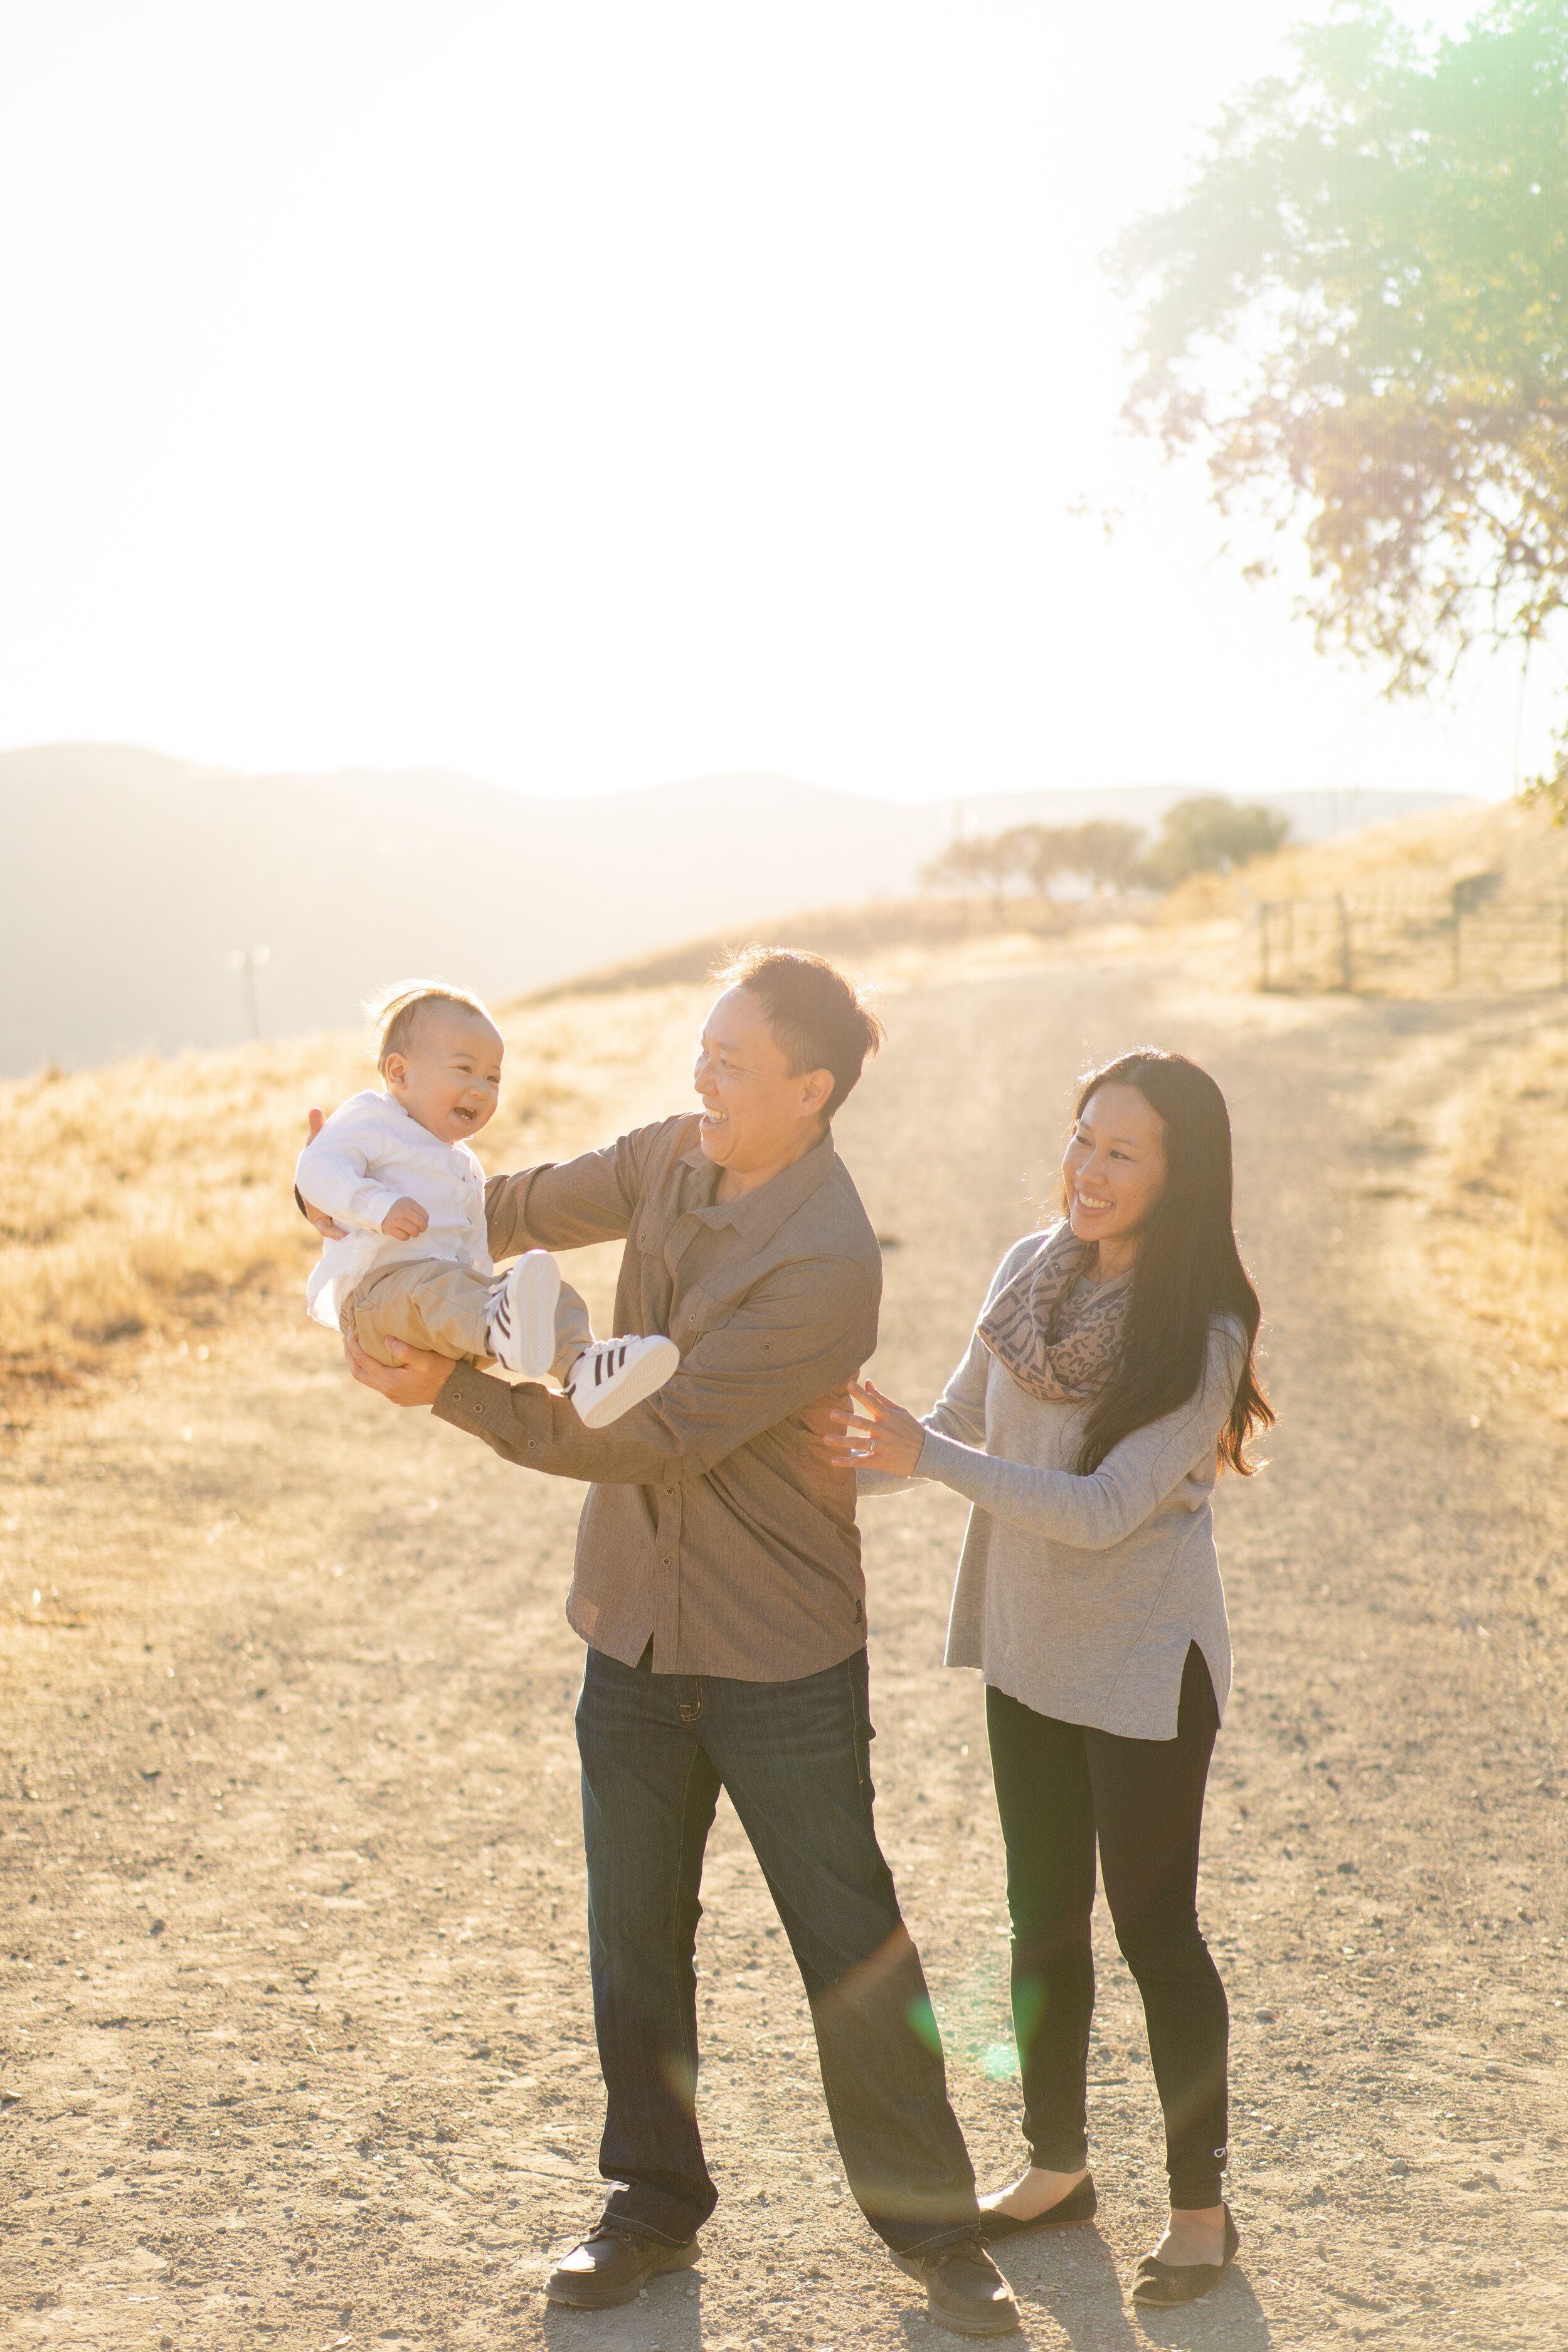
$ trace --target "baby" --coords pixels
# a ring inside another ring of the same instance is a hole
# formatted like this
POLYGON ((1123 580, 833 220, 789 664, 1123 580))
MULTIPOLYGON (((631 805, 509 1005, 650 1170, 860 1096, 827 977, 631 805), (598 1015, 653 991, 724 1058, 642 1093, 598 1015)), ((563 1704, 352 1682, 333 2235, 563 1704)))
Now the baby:
POLYGON ((661 1335, 595 1341, 585 1305, 544 1250, 530 1251, 498 1278, 489 1254, 482 1169, 468 1142, 494 1116, 504 1045, 482 1003, 461 990, 418 982, 372 1007, 378 1023, 378 1065, 386 1091, 364 1090, 340 1106, 300 1155, 295 1179, 300 1198, 346 1230, 326 1242, 307 1286, 307 1308, 313 1319, 350 1335, 369 1356, 388 1364, 387 1339, 481 1365, 494 1359, 508 1371, 534 1381, 553 1374, 589 1428, 604 1427, 664 1384, 680 1360, 674 1342, 661 1335))

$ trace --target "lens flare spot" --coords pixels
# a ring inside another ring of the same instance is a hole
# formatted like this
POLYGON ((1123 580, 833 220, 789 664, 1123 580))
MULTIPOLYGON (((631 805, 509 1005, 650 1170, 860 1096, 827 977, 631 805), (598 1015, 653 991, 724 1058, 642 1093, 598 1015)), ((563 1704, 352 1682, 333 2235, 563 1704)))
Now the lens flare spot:
POLYGON ((659 2071, 670 2094, 688 2114, 693 2113, 695 2105, 696 2073, 689 2060, 673 2053, 665 2053, 659 2060, 659 2071))
POLYGON ((942 2044, 940 2032, 929 1997, 923 1994, 909 2001, 904 2012, 905 2021, 912 2033, 929 2051, 941 2055, 942 2044))

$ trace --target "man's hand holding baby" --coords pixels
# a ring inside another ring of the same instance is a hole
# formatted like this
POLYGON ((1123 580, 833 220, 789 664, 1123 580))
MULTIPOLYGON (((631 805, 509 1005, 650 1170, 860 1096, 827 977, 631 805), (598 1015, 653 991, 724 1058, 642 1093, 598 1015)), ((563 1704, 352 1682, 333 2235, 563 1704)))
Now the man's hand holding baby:
POLYGON ((396 1360, 392 1366, 383 1365, 365 1354, 350 1335, 343 1335, 344 1353, 355 1380, 376 1390, 390 1402, 404 1408, 425 1407, 434 1403, 454 1370, 451 1360, 411 1346, 390 1335, 384 1342, 388 1354, 396 1360))
MULTIPOLYGON (((338 1223, 326 1213, 304 1200, 296 1185, 295 1197, 302 1213, 313 1227, 327 1239, 345 1239, 348 1230, 338 1223)), ((308 1112, 308 1140, 313 1141, 324 1126, 324 1115, 319 1108, 311 1108, 308 1112)))
POLYGON ((382 1222, 380 1229, 383 1234, 396 1240, 411 1240, 427 1229, 429 1221, 427 1214, 418 1202, 407 1196, 400 1196, 382 1222))

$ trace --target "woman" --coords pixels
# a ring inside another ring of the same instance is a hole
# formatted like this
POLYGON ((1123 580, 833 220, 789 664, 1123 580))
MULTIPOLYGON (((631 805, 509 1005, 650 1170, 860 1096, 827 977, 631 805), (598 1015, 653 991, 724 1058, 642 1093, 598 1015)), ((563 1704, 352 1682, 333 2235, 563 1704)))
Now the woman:
POLYGON ((982 1668, 1012 1924, 1012 2001, 1031 2163, 1017 2180, 981 2202, 988 2238, 1089 2221, 1097 2206, 1087 2158, 1085 2077, 1094 1987, 1090 1937, 1096 1843, 1118 1941, 1140 1989, 1166 2132, 1171 2222, 1133 2281, 1138 2302, 1178 2305, 1209 2290, 1237 2247, 1221 2190, 1226 2137, 1227 2003, 1194 1908, 1205 1773, 1230 1682, 1230 1650, 1209 1497, 1225 1465, 1247 1475, 1246 1441, 1274 1420, 1254 1369, 1259 1306, 1233 1237, 1230 1124, 1219 1087, 1190 1060, 1150 1050, 1122 1056, 1084 1084, 1062 1166, 1063 1223, 1016 1244, 997 1269, 965 1359, 923 1423, 865 1383, 830 1446, 858 1468, 862 1491, 916 1476, 949 1485, 973 1504, 953 1597, 946 1663, 982 1668))

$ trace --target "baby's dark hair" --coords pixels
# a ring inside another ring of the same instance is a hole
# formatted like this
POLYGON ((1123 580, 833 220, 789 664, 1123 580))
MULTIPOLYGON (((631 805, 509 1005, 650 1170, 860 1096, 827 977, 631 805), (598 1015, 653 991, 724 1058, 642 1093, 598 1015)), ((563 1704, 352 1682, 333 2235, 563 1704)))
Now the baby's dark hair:
POLYGON ((391 1055, 409 1052, 426 1011, 437 1005, 446 1005, 479 1019, 499 1034, 496 1023, 482 1001, 471 992, 437 981, 405 981, 375 992, 365 1003, 363 1011, 371 1026, 378 1069, 384 1076, 391 1055))

